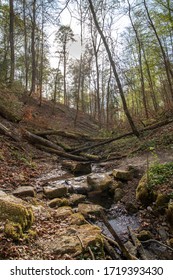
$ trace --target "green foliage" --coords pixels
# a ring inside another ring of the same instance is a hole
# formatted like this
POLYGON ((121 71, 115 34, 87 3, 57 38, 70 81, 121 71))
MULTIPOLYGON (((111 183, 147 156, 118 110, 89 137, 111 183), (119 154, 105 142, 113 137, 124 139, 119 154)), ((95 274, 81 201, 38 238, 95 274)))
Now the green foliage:
POLYGON ((173 162, 169 162, 171 163, 161 164, 157 163, 153 165, 149 168, 148 173, 149 178, 148 187, 151 188, 157 185, 159 185, 168 182, 169 180, 173 175, 173 162))

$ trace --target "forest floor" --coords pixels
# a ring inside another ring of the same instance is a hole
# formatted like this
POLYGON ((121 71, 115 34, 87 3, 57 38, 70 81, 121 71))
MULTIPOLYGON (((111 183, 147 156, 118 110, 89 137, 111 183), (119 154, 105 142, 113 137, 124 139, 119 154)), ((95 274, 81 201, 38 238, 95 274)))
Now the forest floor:
MULTIPOLYGON (((138 209, 138 213, 133 216, 134 222, 136 221, 138 228, 150 230, 153 234, 153 238, 167 244, 167 240, 173 238, 173 233, 168 225, 164 215, 152 213, 147 209, 142 208, 136 201, 135 194, 136 188, 140 179, 146 170, 148 165, 155 161, 162 163, 173 162, 173 123, 162 127, 146 132, 142 139, 138 139, 134 136, 130 136, 100 147, 92 148, 89 152, 98 155, 106 155, 107 159, 115 157, 115 159, 110 160, 93 164, 94 172, 109 172, 115 168, 126 170, 131 166, 137 168, 138 172, 138 176, 124 186, 125 194, 122 200, 117 204, 113 203, 107 211, 108 215, 112 219, 118 216, 117 210, 126 216, 125 204, 129 201, 133 202, 138 209)), ((0 135, 0 190, 4 191, 8 194, 12 193, 18 186, 28 186, 39 187, 41 180, 53 176, 60 176, 66 174, 61 168, 62 158, 40 150, 22 139, 17 142, 4 135, 0 135)), ((76 259, 69 253, 62 255, 55 254, 49 249, 49 245, 58 236, 58 232, 63 232, 69 223, 68 219, 59 220, 54 214, 51 209, 43 214, 38 213, 32 229, 36 231, 37 235, 32 239, 14 241, 3 235, 3 227, 0 228, 0 259, 76 259)), ((38 106, 36 101, 31 98, 25 106, 24 118, 18 123, 14 123, 9 121, 3 117, 0 117, 0 123, 15 132, 19 133, 23 128, 32 131, 42 131, 48 129, 57 130, 61 130, 69 132, 74 131, 80 133, 89 134, 93 137, 98 137, 99 131, 97 124, 82 113, 79 113, 77 126, 74 128, 74 121, 75 110, 69 110, 65 106, 58 104, 55 111, 57 113, 52 113, 53 105, 49 102, 44 101, 42 107, 38 106)), ((173 259, 173 254, 168 250, 162 248, 155 253, 150 253, 149 258, 156 258, 173 259)), ((69 139, 62 136, 59 139, 69 145, 77 146, 85 144, 87 140, 79 139, 69 139)), ((48 208, 46 199, 42 195, 38 193, 37 202, 39 201, 43 207, 48 208)), ((104 206, 105 196, 100 203, 104 206)), ((153 246, 152 250, 157 250, 153 246)), ((90 200, 94 201, 93 196, 90 200)), ((72 179, 75 176, 71 175, 72 179)))

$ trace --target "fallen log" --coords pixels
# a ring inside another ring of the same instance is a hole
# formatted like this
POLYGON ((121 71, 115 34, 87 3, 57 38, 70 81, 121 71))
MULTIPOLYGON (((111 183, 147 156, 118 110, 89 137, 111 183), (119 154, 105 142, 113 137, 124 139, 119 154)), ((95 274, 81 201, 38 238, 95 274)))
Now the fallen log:
POLYGON ((15 135, 13 134, 15 133, 13 133, 6 127, 2 124, 0 122, 0 132, 5 135, 16 141, 19 141, 19 137, 15 135))
MULTIPOLYGON (((76 154, 76 153, 80 153, 88 150, 91 149, 108 144, 115 141, 119 140, 126 137, 134 135, 133 131, 125 134, 102 141, 96 144, 85 146, 87 147, 80 148, 72 151, 71 153, 76 154)), ((156 129, 163 126, 168 124, 172 122, 173 122, 173 119, 168 119, 170 120, 165 120, 161 122, 148 127, 146 127, 143 129, 141 129, 138 131, 140 136, 138 137, 140 138, 142 137, 142 133, 146 131, 156 129)))
POLYGON ((86 134, 84 134, 77 132, 69 132, 58 130, 46 130, 48 131, 35 132, 34 134, 38 136, 45 137, 43 136, 58 135, 64 137, 73 139, 78 140, 85 140, 95 142, 95 141, 99 141, 102 139, 100 138, 95 138, 90 136, 86 134))
POLYGON ((71 159, 77 161, 81 161, 82 163, 82 161, 86 162, 89 160, 85 158, 80 156, 70 154, 63 151, 62 151, 52 148, 39 144, 35 144, 35 145, 37 148, 46 152, 55 154, 61 157, 71 159))
POLYGON ((62 151, 62 152, 64 151, 63 148, 52 142, 48 140, 34 134, 26 130, 22 130, 22 134, 25 139, 26 139, 31 143, 36 145, 36 144, 48 147, 54 149, 58 151, 62 151))

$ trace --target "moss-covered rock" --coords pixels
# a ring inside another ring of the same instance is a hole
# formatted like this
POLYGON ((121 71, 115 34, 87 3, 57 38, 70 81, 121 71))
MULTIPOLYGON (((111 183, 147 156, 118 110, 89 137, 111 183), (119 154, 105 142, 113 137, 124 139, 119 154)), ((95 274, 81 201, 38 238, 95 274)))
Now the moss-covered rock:
POLYGON ((71 215, 70 216, 69 218, 70 224, 81 225, 86 223, 86 221, 84 217, 81 213, 75 213, 71 215))
POLYGON ((171 198, 168 204, 167 215, 167 217, 169 222, 172 227, 173 227, 173 201, 171 198))
POLYGON ((170 196, 165 194, 158 193, 155 204, 156 206, 156 208, 160 209, 158 210, 162 209, 166 209, 168 207, 168 203, 170 199, 170 196))
POLYGON ((11 237, 15 239, 17 239, 23 237, 23 233, 28 230, 31 226, 33 222, 34 218, 33 212, 31 208, 25 205, 24 205, 22 200, 14 197, 15 196, 9 195, 4 195, 0 196, 0 221, 5 223, 5 233, 11 237))
POLYGON ((137 238, 141 241, 145 241, 153 238, 153 237, 150 231, 146 230, 144 230, 140 231, 137 235, 137 238))
POLYGON ((125 193, 123 189, 119 188, 116 188, 114 192, 114 201, 116 202, 120 201, 123 197, 125 193))
POLYGON ((58 207, 60 208, 56 209, 54 215, 58 218, 64 219, 72 215, 73 213, 73 211, 71 207, 69 206, 61 206, 63 207, 58 207))
POLYGON ((56 198, 52 200, 48 203, 48 205, 49 207, 54 208, 64 206, 68 206, 69 204, 68 199, 64 198, 56 198))
POLYGON ((148 187, 148 181, 147 174, 144 174, 144 175, 139 182, 139 183, 136 190, 136 199, 142 203, 144 205, 148 205, 156 199, 154 198, 156 198, 154 193, 152 189, 148 187))

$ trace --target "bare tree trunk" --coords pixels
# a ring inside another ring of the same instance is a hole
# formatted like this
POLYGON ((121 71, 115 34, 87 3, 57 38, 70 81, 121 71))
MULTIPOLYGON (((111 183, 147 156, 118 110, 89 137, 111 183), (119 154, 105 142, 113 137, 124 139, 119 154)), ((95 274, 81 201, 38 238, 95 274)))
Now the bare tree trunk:
POLYGON ((24 31, 24 48, 25 64, 25 89, 27 92, 28 88, 28 76, 29 68, 28 53, 27 55, 28 51, 28 46, 27 37, 28 39, 27 32, 26 17, 26 0, 23 0, 23 15, 24 31))
POLYGON ((36 21, 36 0, 33 0, 32 7, 32 28, 31 41, 31 45, 32 61, 32 79, 31 84, 30 95, 35 92, 36 82, 36 61, 35 44, 35 37, 36 21))
POLYGON ((163 46, 156 29, 149 12, 148 7, 146 3, 146 0, 144 0, 144 3, 143 1, 146 10, 149 21, 152 28, 154 32, 160 47, 161 52, 163 57, 164 64, 167 78, 170 91, 171 99, 173 103, 173 87, 170 75, 170 62, 164 50, 163 46))
POLYGON ((108 55, 110 62, 114 75, 118 87, 122 102, 124 111, 129 123, 132 130, 134 134, 138 137, 139 137, 139 134, 128 109, 124 94, 120 79, 119 78, 113 58, 109 47, 106 39, 99 25, 94 8, 92 1, 93 0, 88 0, 90 9, 93 16, 94 21, 97 29, 101 37, 108 55))
POLYGON ((143 71, 142 60, 142 44, 140 39, 139 36, 138 32, 133 22, 131 14, 131 6, 129 0, 128 0, 129 10, 129 16, 131 24, 135 33, 138 44, 138 48, 139 64, 140 77, 141 83, 141 88, 143 103, 146 117, 148 120, 149 115, 148 114, 147 102, 146 100, 145 87, 143 71))
POLYGON ((14 77, 15 63, 14 45, 14 11, 13 0, 9 0, 10 12, 10 18, 9 31, 10 51, 10 85, 12 85, 14 81, 14 77))

